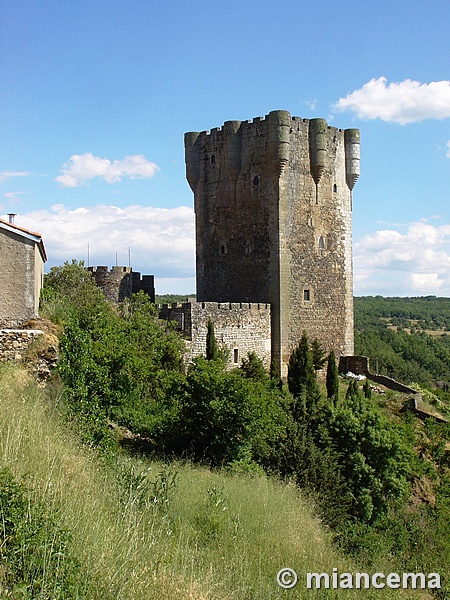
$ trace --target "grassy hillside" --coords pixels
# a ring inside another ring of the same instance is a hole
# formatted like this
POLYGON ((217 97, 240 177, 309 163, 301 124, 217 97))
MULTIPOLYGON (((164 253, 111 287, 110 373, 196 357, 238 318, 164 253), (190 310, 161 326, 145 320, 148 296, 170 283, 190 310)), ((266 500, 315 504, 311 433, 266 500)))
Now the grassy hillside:
MULTIPOLYGON (((326 592, 305 591, 305 573, 311 571, 352 570, 353 565, 332 547, 329 536, 313 514, 312 505, 300 496, 295 486, 278 482, 263 475, 232 475, 178 462, 167 465, 132 458, 124 454, 106 462, 93 451, 80 448, 78 442, 62 422, 64 408, 56 392, 50 393, 38 387, 24 370, 2 365, 0 371, 0 445, 2 474, 7 467, 13 480, 26 498, 26 514, 21 522, 16 509, 13 530, 2 545, 3 566, 0 575, 1 598, 112 598, 153 600, 212 599, 327 598, 326 592), (36 532, 40 528, 47 532, 47 547, 39 564, 27 537, 18 533, 26 526, 36 532), (284 566, 294 567, 300 576, 296 590, 283 592, 275 582, 276 573, 284 566), (5 550, 13 541, 22 558, 20 570, 5 550)), ((1 508, 4 522, 11 505, 3 490, 1 508)), ((332 597, 358 597, 358 591, 342 590, 332 597)), ((377 570, 392 571, 388 564, 377 564, 377 570)), ((413 597, 426 597, 418 592, 413 597)), ((390 597, 385 589, 382 597, 390 597)))

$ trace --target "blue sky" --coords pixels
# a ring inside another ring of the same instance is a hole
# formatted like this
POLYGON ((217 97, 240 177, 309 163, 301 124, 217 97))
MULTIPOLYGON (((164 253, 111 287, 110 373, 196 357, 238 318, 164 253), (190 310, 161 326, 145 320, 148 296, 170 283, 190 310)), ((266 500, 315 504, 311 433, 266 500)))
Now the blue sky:
POLYGON ((88 0, 0 0, 0 217, 17 212, 16 224, 42 232, 49 257, 47 268, 73 258, 87 260, 88 243, 91 264, 116 264, 128 264, 128 247, 133 268, 156 276, 157 292, 191 293, 195 291, 193 197, 185 178, 183 133, 219 127, 225 120, 247 120, 279 108, 305 118, 322 117, 339 128, 358 127, 361 131, 361 175, 354 189, 353 216, 355 295, 450 295, 450 5, 448 0, 405 0, 369 2, 325 0, 272 2, 249 0, 215 2, 176 0, 88 0))

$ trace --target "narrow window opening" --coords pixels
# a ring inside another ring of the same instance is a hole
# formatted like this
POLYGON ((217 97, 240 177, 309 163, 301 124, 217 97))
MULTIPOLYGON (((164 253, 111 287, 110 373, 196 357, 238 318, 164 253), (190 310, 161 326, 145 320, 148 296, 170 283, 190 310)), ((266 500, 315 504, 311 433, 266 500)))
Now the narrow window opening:
POLYGON ((237 364, 239 361, 239 351, 236 347, 234 350, 234 364, 237 364))
POLYGON ((310 291, 309 289, 305 289, 303 293, 304 300, 305 302, 309 302, 310 300, 310 291))
POLYGON ((319 242, 319 248, 320 250, 324 250, 325 248, 325 239, 322 237, 320 237, 319 242))
POLYGON ((211 164, 215 164, 215 155, 213 154, 210 159, 211 164))
POLYGON ((258 176, 254 176, 253 181, 252 179, 252 184, 255 186, 259 185, 260 181, 259 177, 258 176))
POLYGON ((221 245, 220 251, 221 255, 224 255, 226 253, 225 250, 225 245, 221 245))
POLYGON ((333 192, 336 193, 337 193, 338 189, 337 191, 337 184, 334 184, 333 187, 333 192))
POLYGON ((245 253, 250 253, 251 249, 250 243, 251 242, 247 241, 245 247, 245 253))
POLYGON ((205 303, 202 303, 202 309, 205 309, 205 303))

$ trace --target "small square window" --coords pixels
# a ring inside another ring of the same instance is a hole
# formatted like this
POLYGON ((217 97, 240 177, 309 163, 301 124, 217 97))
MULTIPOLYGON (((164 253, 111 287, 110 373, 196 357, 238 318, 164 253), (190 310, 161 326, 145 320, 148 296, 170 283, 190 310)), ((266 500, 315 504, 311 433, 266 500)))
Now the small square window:
POLYGON ((310 300, 310 290, 308 289, 304 289, 303 294, 303 298, 305 302, 309 302, 310 300))

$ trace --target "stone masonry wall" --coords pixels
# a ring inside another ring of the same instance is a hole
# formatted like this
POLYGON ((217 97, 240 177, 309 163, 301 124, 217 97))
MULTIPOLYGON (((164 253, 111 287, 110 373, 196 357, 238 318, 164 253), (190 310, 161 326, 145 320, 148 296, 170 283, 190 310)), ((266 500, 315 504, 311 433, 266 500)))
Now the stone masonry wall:
POLYGON ((34 342, 36 338, 44 333, 40 330, 1 329, 0 332, 0 362, 3 362, 13 360, 21 360, 25 354, 29 346, 34 342))
POLYGON ((239 303, 188 302, 183 304, 161 305, 159 313, 160 318, 176 322, 178 330, 183 333, 186 338, 188 351, 186 357, 187 364, 196 356, 205 355, 206 349, 207 323, 210 319, 214 324, 215 334, 218 344, 225 346, 230 350, 228 368, 240 366, 242 358, 246 358, 249 352, 255 352, 263 362, 266 368, 270 368, 271 344, 271 316, 270 306, 266 304, 239 303))

